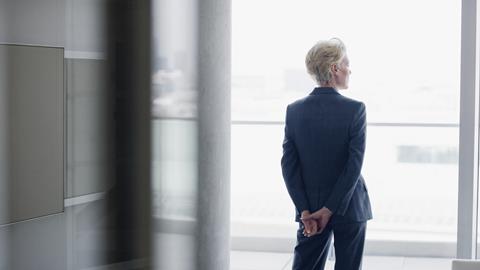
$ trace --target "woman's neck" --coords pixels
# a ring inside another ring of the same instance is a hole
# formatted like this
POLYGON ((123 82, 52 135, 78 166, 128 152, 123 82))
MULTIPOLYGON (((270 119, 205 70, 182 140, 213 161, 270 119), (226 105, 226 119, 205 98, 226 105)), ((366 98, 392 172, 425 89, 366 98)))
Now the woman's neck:
POLYGON ((320 87, 328 87, 336 89, 335 85, 329 82, 321 84, 320 83, 320 87))

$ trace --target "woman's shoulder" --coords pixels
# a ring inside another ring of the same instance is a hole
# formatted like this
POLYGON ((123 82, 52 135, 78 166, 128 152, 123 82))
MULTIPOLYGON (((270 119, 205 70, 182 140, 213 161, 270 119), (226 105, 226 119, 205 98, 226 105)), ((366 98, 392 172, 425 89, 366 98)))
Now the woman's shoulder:
POLYGON ((339 97, 343 103, 344 103, 348 106, 355 107, 353 108, 358 108, 365 107, 364 101, 363 103, 362 101, 352 98, 341 95, 339 95, 339 97))

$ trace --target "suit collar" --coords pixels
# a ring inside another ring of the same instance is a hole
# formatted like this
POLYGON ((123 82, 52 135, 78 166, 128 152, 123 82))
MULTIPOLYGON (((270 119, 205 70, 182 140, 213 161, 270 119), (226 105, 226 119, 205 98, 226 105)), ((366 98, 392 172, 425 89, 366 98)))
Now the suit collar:
POLYGON ((311 93, 310 95, 314 95, 329 94, 334 94, 339 95, 340 93, 335 89, 331 87, 316 87, 311 93))

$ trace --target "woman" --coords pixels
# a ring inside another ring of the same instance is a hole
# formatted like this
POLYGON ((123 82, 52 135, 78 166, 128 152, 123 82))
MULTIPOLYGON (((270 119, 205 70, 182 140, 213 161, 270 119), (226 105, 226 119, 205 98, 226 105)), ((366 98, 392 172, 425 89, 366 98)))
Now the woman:
POLYGON ((294 252, 293 269, 310 270, 324 269, 330 243, 333 234, 336 259, 335 270, 350 270, 361 269, 366 227, 366 222, 372 218, 370 202, 366 186, 361 171, 365 148, 366 124, 366 112, 364 103, 343 96, 337 91, 347 89, 351 72, 345 46, 340 39, 335 38, 327 41, 320 41, 311 48, 306 57, 306 65, 308 72, 319 85, 306 97, 296 101, 287 107, 285 130, 285 138, 283 143, 282 172, 287 189, 296 209, 296 221, 300 223, 297 235, 297 242, 294 252))

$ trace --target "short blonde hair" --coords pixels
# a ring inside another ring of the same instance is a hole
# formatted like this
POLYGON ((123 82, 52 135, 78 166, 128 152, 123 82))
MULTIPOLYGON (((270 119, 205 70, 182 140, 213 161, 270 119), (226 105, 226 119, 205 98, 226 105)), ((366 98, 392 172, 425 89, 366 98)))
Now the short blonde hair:
POLYGON ((332 76, 330 67, 335 64, 339 64, 346 54, 346 48, 344 44, 339 38, 333 38, 327 41, 320 41, 315 44, 309 51, 306 56, 305 62, 308 73, 316 80, 319 84, 327 82, 331 80, 332 76))

